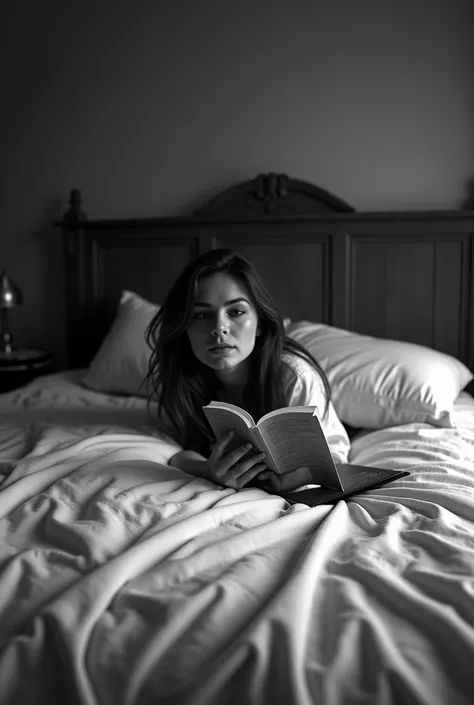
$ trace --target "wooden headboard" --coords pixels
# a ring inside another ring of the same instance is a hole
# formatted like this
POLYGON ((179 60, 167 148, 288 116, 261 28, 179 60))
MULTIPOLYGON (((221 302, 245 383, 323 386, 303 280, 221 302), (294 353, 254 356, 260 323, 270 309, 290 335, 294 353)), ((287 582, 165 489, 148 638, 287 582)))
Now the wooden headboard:
POLYGON ((76 188, 71 191, 70 208, 59 225, 63 228, 66 254, 68 358, 69 367, 86 367, 112 322, 122 289, 135 291, 151 301, 160 302, 184 266, 202 251, 221 246, 236 249, 249 257, 260 271, 284 316, 321 322, 365 334, 414 342, 454 355, 474 369, 474 212, 456 212, 358 213, 344 201, 314 185, 282 175, 260 175, 218 195, 189 218, 87 220, 81 208, 81 194, 76 188))

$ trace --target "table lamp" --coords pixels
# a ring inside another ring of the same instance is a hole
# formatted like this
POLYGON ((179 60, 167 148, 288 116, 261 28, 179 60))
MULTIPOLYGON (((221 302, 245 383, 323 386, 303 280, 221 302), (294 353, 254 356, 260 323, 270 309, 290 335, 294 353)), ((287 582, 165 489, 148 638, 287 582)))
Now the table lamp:
POLYGON ((10 309, 22 304, 22 294, 19 288, 8 276, 4 269, 0 276, 0 353, 12 353, 12 337, 9 328, 9 309, 10 309))

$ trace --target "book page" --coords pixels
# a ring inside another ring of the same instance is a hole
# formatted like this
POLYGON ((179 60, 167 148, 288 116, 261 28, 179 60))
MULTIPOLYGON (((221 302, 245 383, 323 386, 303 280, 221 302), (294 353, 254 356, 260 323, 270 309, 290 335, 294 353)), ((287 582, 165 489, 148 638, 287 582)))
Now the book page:
POLYGON ((227 402, 219 401, 211 401, 210 404, 203 408, 223 409, 229 411, 231 411, 242 419, 246 423, 249 428, 253 428, 255 425, 254 420, 250 414, 244 409, 236 405, 227 402))
POLYGON ((286 412, 266 419, 260 422, 260 430, 265 441, 271 449, 280 473, 284 473, 300 467, 310 467, 314 484, 342 489, 342 485, 328 445, 317 416, 304 412, 290 409, 286 412))
POLYGON ((205 406, 203 410, 216 438, 219 439, 230 430, 234 431, 234 436, 230 441, 226 447, 226 452, 234 450, 247 441, 251 442, 254 446, 262 450, 267 451, 256 428, 249 428, 246 422, 238 415, 231 410, 223 407, 219 407, 205 406))

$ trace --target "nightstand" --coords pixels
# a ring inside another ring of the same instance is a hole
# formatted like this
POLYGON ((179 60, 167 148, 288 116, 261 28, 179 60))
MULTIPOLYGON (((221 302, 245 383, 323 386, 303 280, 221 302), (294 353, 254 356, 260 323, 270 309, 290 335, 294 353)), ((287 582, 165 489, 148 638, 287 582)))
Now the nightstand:
POLYGON ((42 374, 51 372, 51 354, 46 350, 39 348, 15 348, 9 353, 0 351, 0 393, 7 392, 22 386, 42 374))

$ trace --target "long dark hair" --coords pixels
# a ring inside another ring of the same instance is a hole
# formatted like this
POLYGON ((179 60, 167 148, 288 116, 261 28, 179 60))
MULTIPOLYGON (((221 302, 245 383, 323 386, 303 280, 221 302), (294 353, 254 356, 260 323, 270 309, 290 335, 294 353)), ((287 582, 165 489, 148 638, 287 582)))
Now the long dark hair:
POLYGON ((176 281, 146 331, 146 340, 152 351, 147 378, 158 401, 158 416, 168 427, 169 432, 184 448, 195 450, 206 455, 215 439, 202 411, 202 406, 215 399, 216 379, 213 371, 197 359, 191 348, 187 332, 192 319, 195 299, 201 280, 210 275, 223 272, 233 277, 248 293, 257 313, 260 332, 251 355, 252 360, 251 373, 243 394, 245 406, 256 420, 266 413, 286 405, 282 385, 283 353, 294 353, 309 362, 321 376, 326 393, 326 415, 331 395, 330 386, 326 376, 317 361, 301 344, 285 335, 283 319, 253 264, 243 255, 228 249, 214 249, 206 252, 188 264, 176 281))

